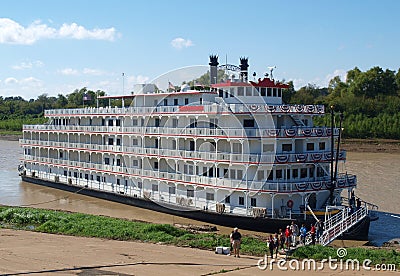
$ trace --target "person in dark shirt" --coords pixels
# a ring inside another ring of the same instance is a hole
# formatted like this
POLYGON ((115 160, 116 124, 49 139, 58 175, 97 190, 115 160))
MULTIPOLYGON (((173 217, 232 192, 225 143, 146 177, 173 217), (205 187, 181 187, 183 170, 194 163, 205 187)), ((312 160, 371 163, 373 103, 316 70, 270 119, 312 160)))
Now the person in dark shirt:
POLYGON ((358 211, 361 207, 361 202, 360 198, 357 198, 356 203, 356 207, 358 211))
POLYGON ((273 259, 273 255, 275 247, 275 243, 272 235, 270 235, 268 239, 268 245, 271 258, 272 259, 273 259))
POLYGON ((234 257, 236 257, 240 258, 239 251, 240 250, 241 238, 242 237, 236 226, 232 234, 232 244, 234 252, 234 257))

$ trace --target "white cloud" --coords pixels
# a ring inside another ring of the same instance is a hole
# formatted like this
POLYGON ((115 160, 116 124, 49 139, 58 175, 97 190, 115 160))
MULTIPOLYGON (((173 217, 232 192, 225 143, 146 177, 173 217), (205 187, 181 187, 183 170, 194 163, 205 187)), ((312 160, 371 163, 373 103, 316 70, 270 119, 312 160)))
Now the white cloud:
POLYGON ((330 80, 337 76, 339 76, 342 82, 345 82, 347 77, 347 71, 342 69, 336 69, 334 72, 327 75, 326 75, 324 83, 323 81, 323 85, 324 87, 328 87, 330 80))
POLYGON ((36 91, 37 95, 41 94, 44 92, 40 90, 44 89, 43 88, 43 82, 40 80, 33 77, 29 77, 27 78, 26 78, 19 80, 18 87, 18 91, 23 91, 24 93, 29 92, 27 93, 31 93, 34 91, 36 91))
POLYGON ((299 78, 301 79, 295 79, 291 80, 293 81, 294 88, 297 90, 301 88, 302 87, 306 86, 308 82, 303 79, 299 78))
POLYGON ((34 77, 29 77, 18 79, 10 77, 5 80, 3 85, 0 85, 0 95, 5 96, 21 96, 26 99, 35 98, 39 95, 43 93, 51 93, 55 91, 48 91, 44 85, 43 81, 34 77))
POLYGON ((106 73, 102 71, 97 69, 85 68, 84 68, 82 72, 84 73, 82 74, 97 76, 105 75, 106 73))
POLYGON ((103 76, 109 74, 106 72, 98 69, 86 68, 82 69, 84 70, 79 70, 71 68, 65 68, 57 71, 63 75, 69 75, 69 76, 73 75, 75 76, 84 74, 83 75, 99 76, 103 76))
POLYGON ((29 69, 33 68, 34 67, 43 67, 43 62, 39 61, 29 62, 21 62, 20 64, 14 65, 13 64, 12 69, 18 70, 29 69))
POLYGON ((339 76, 341 80, 341 81, 345 82, 346 80, 347 75, 347 71, 343 69, 337 69, 333 71, 334 72, 328 74, 324 77, 315 77, 314 79, 308 80, 308 81, 302 78, 292 80, 295 88, 297 90, 309 84, 317 85, 316 86, 321 88, 326 87, 330 86, 329 85, 330 80, 334 78, 335 76, 339 76))
POLYGON ((27 77, 29 78, 25 78, 19 81, 22 85, 26 86, 35 87, 42 87, 42 81, 33 77, 27 77))
POLYGON ((78 70, 77 70, 70 68, 67 68, 59 70, 59 74, 60 73, 63 75, 77 75, 79 74, 78 70))
POLYGON ((180 37, 173 39, 171 42, 172 47, 174 47, 176 49, 180 50, 180 49, 189 47, 194 46, 193 42, 189 39, 186 39, 180 37))
POLYGON ((4 82, 6 85, 10 85, 18 83, 18 80, 16 78, 10 77, 8 78, 6 78, 4 82))
POLYGON ((87 39, 106 40, 113 41, 115 37, 116 32, 115 28, 101 29, 95 28, 97 29, 89 30, 85 29, 85 27, 77 25, 76 23, 68 24, 64 23, 60 29, 59 29, 58 33, 60 37, 79 39, 87 39))
POLYGON ((143 84, 149 81, 150 78, 145 76, 139 75, 137 76, 129 76, 127 79, 127 83, 128 87, 133 87, 133 85, 138 84, 143 84))
POLYGON ((9 44, 19 44, 30 45, 41 39, 58 39, 62 38, 77 39, 89 39, 113 41, 117 34, 115 28, 101 29, 97 28, 90 30, 86 29, 86 28, 75 23, 69 24, 65 23, 58 29, 42 24, 40 20, 35 21, 27 27, 23 26, 9 18, 0 18, 0 43, 9 44))
POLYGON ((339 45, 337 49, 338 51, 342 51, 342 50, 346 49, 346 46, 344 44, 340 44, 342 45, 339 45))

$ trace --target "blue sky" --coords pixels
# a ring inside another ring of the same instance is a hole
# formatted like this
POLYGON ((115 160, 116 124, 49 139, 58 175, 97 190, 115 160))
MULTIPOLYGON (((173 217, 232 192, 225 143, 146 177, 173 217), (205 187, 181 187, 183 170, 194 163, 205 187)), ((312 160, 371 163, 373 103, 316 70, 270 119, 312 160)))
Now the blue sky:
POLYGON ((147 82, 168 71, 186 66, 208 65, 208 54, 218 54, 222 64, 228 56, 228 63, 237 64, 240 56, 249 56, 250 71, 260 76, 268 71, 268 66, 277 66, 273 74, 276 79, 293 80, 297 88, 310 83, 325 87, 336 74, 344 78, 346 72, 356 66, 363 70, 376 66, 398 71, 400 64, 399 44, 400 36, 400 1, 379 0, 327 1, 322 0, 286 1, 173 1, 82 1, 69 0, 65 1, 15 1, 2 1, 0 12, 0 96, 21 96, 27 99, 46 93, 52 96, 71 93, 75 89, 85 87, 94 90, 101 89, 111 95, 122 94, 122 71, 125 75, 124 82, 126 94, 136 83, 147 82))

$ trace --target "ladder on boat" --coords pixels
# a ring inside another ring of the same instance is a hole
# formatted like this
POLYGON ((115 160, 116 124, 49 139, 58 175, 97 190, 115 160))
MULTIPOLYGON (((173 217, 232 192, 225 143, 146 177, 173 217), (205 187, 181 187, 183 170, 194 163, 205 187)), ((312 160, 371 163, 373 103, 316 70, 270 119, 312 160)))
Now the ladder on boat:
MULTIPOLYGON (((353 212, 348 208, 343 208, 343 210, 334 215, 324 222, 324 230, 322 234, 316 242, 324 246, 328 245, 330 243, 334 240, 339 236, 348 230, 362 220, 368 215, 368 210, 367 206, 362 206, 358 209, 353 212)), ((312 244, 312 238, 309 232, 306 238, 306 245, 312 244)))
POLYGON ((306 126, 302 120, 298 117, 294 115, 290 115, 290 116, 297 126, 303 127, 307 127, 306 126))

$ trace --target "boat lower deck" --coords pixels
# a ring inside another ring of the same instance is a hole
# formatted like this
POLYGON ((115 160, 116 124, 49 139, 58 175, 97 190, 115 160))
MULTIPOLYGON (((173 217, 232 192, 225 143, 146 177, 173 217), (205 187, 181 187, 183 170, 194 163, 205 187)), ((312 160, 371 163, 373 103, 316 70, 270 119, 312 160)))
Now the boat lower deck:
MULTIPOLYGON (((31 183, 63 190, 70 192, 98 198, 120 203, 174 215, 213 224, 230 227, 237 227, 248 230, 267 233, 276 233, 279 229, 283 229, 293 221, 295 221, 300 225, 303 223, 309 225, 316 220, 311 216, 307 216, 305 220, 303 216, 298 216, 290 218, 279 218, 259 217, 245 216, 228 213, 219 213, 207 210, 201 210, 183 206, 179 206, 164 202, 158 202, 145 198, 128 196, 128 195, 111 192, 92 189, 88 187, 84 187, 46 180, 30 176, 22 175, 22 180, 31 183)), ((348 231, 342 235, 342 239, 368 240, 368 236, 370 221, 368 216, 358 223, 348 231)))

